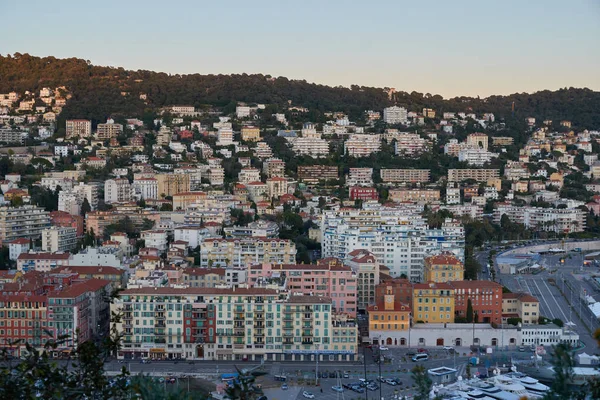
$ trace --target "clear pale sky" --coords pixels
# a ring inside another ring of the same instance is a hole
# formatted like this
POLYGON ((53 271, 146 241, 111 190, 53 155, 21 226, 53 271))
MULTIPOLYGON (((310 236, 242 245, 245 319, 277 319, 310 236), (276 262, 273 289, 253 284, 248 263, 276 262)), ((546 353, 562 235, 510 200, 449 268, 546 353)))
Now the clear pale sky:
POLYGON ((1 23, 0 54, 19 52, 40 56, 88 58, 94 64, 177 73, 261 73, 331 85, 388 86, 401 90, 437 94, 445 96, 504 94, 570 87, 587 87, 600 91, 600 0, 430 0, 426 2, 399 0, 344 1, 332 0, 245 0, 174 0, 170 1, 106 0, 9 1, 0 0, 1 23))

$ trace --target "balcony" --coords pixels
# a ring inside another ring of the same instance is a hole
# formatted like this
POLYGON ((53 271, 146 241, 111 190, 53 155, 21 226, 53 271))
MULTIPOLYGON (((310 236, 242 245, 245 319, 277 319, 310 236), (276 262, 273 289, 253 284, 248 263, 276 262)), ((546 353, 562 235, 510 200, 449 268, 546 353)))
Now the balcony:
POLYGON ((291 314, 287 314, 283 316, 283 321, 293 321, 293 316, 291 314))
POLYGON ((154 333, 156 337, 157 336, 165 336, 165 332, 163 331, 156 331, 156 329, 154 333))
POLYGON ((236 349, 244 349, 245 347, 245 345, 243 344, 237 344, 237 343, 233 345, 233 348, 236 349))
POLYGON ((292 332, 284 332, 283 335, 283 337, 294 337, 294 333, 292 332))
POLYGON ((292 345, 294 344, 293 340, 284 340, 283 343, 283 345, 292 345))
POLYGON ((265 333, 263 332, 255 332, 254 336, 259 337, 264 337, 265 335, 265 333))
POLYGON ((154 318, 158 320, 163 320, 167 318, 165 316, 164 313, 161 313, 159 314, 155 314, 154 318))
POLYGON ((314 344, 313 340, 303 340, 302 343, 302 345, 310 345, 314 344))
POLYGON ((238 337, 243 336, 245 335, 245 331, 243 330, 237 330, 235 331, 233 336, 238 337))
POLYGON ((154 328, 165 328, 166 326, 167 325, 163 322, 156 322, 154 326, 156 327, 154 328))
POLYGON ((261 323, 256 323, 252 326, 256 329, 264 329, 265 327, 265 325, 261 323))

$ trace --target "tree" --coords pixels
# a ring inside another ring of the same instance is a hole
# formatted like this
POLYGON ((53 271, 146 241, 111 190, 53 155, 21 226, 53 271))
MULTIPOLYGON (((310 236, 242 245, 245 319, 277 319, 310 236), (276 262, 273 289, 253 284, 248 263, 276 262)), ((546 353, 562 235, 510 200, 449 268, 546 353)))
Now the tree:
POLYGON ((545 398, 550 399, 568 399, 572 398, 572 391, 570 387, 570 382, 573 376, 573 368, 575 364, 570 346, 566 344, 560 343, 554 347, 554 352, 552 355, 551 361, 554 371, 554 378, 550 387, 550 391, 545 398))
POLYGON ((91 207, 87 197, 84 197, 84 199, 82 203, 81 210, 80 212, 81 216, 85 217, 87 213, 91 211, 91 207))
POLYGON ((414 382, 417 387, 417 392, 414 398, 420 400, 429 400, 429 393, 431 389, 432 383, 431 379, 430 379, 424 366, 422 365, 417 365, 411 370, 412 378, 414 382))
POLYGON ((265 374, 260 372, 249 372, 245 369, 241 370, 236 366, 236 370, 238 373, 238 379, 234 381, 233 385, 230 385, 225 391, 225 397, 234 400, 252 400, 260 397, 264 392, 253 385, 255 381, 255 376, 265 374))
POLYGON ((562 328, 564 326, 564 322, 560 319, 558 318, 556 318, 552 320, 552 323, 562 328))
POLYGON ((467 304, 467 308, 466 315, 467 323, 471 323, 474 321, 473 308, 472 303, 470 298, 469 297, 467 304))

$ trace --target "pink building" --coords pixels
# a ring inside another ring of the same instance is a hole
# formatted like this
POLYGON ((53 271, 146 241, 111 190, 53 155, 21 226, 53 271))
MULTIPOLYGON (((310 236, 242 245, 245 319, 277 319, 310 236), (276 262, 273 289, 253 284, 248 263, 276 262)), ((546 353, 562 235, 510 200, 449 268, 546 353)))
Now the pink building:
POLYGON ((294 293, 300 293, 307 295, 331 297, 334 310, 339 314, 344 314, 352 318, 356 317, 357 309, 357 277, 350 267, 344 265, 339 260, 332 258, 320 259, 317 264, 257 264, 248 266, 248 283, 251 287, 260 283, 261 278, 280 278, 282 282, 286 282, 287 289, 294 293))

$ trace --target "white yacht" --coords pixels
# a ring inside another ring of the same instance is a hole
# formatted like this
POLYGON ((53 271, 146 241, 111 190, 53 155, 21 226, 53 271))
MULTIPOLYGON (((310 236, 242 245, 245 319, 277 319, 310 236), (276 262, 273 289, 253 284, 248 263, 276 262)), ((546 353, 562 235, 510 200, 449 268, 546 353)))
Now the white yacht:
POLYGON ((488 382, 496 386, 497 388, 509 393, 513 394, 520 399, 524 398, 531 399, 538 399, 544 396, 539 393, 535 393, 527 390, 523 384, 518 380, 514 378, 510 377, 506 375, 499 375, 488 379, 488 382))
POLYGON ((541 383, 536 379, 519 372, 513 372, 506 374, 506 376, 514 378, 522 384, 528 392, 542 396, 550 391, 550 387, 541 383))
POLYGON ((491 383, 479 380, 472 380, 468 383, 473 389, 477 389, 487 396, 491 397, 498 400, 519 400, 520 396, 516 394, 508 392, 498 387, 491 383))

